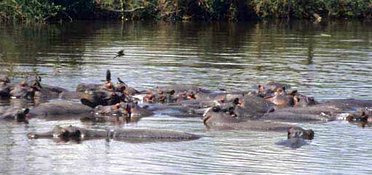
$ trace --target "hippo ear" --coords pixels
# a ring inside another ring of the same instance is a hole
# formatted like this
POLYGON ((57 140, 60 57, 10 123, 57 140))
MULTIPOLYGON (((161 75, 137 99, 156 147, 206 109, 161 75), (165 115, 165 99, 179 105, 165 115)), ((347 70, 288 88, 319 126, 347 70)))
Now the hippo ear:
POLYGON ((298 91, 296 90, 292 90, 292 91, 288 93, 288 95, 293 96, 295 96, 296 95, 298 91))
POLYGON ((30 108, 25 108, 23 111, 24 114, 28 114, 30 110, 28 109, 30 108))
POLYGON ((82 134, 80 130, 79 129, 75 131, 73 136, 77 139, 80 139, 82 136, 82 134))
POLYGON ((292 128, 289 128, 287 131, 287 139, 290 139, 291 132, 292 128))
POLYGON ((109 69, 106 71, 106 81, 109 82, 111 81, 111 73, 109 69))
POLYGON ((172 89, 169 93, 170 95, 174 95, 175 94, 175 90, 172 89))
POLYGON ((37 74, 35 79, 39 82, 41 82, 42 81, 41 76, 38 75, 37 74))
POLYGON ((293 98, 295 102, 296 103, 300 102, 300 98, 298 96, 294 96, 293 98))
POLYGON ((366 115, 365 111, 362 111, 361 115, 362 117, 365 116, 366 116, 366 115))
POLYGON ((265 87, 263 85, 259 84, 258 87, 258 91, 264 91, 265 89, 265 87))
POLYGON ((235 98, 233 101, 233 104, 237 105, 240 104, 240 99, 239 98, 235 98))
POLYGON ((284 91, 287 89, 283 86, 284 87, 280 88, 283 92, 284 91))

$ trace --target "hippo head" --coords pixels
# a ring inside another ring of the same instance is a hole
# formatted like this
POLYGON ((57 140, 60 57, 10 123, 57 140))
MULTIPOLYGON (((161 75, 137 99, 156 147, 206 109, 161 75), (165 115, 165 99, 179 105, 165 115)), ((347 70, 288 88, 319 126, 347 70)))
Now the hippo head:
POLYGON ((85 105, 89 106, 93 108, 99 105, 113 105, 120 102, 121 98, 116 92, 110 92, 102 90, 93 91, 91 90, 87 90, 83 93, 80 93, 81 103, 85 105))
POLYGON ((15 119, 17 122, 21 122, 28 123, 29 115, 29 111, 31 111, 27 108, 25 108, 20 110, 16 113, 15 118, 15 119))
POLYGON ((257 86, 258 88, 257 93, 259 97, 267 98, 271 97, 275 95, 275 93, 279 95, 283 95, 286 94, 285 90, 291 87, 288 85, 275 82, 270 82, 266 84, 261 84, 257 86))
POLYGON ((372 121, 372 110, 370 109, 361 109, 363 110, 359 110, 353 113, 348 114, 348 116, 346 118, 347 121, 351 123, 357 124, 362 127, 369 126, 372 121))
POLYGON ((239 118, 238 117, 233 111, 234 110, 230 108, 226 109, 223 109, 219 106, 215 106, 206 110, 204 114, 203 115, 203 122, 205 126, 210 127, 208 126, 218 125, 222 125, 226 123, 237 123, 239 122, 239 118))
POLYGON ((71 126, 67 127, 55 126, 52 131, 50 131, 43 133, 34 133, 32 132, 27 134, 27 135, 29 139, 48 138, 53 138, 60 139, 63 141, 70 141, 68 140, 81 141, 84 137, 84 131, 80 128, 69 125, 71 126))
POLYGON ((8 76, 4 75, 0 75, 0 82, 5 84, 10 83, 10 80, 8 76))
POLYGON ((79 119, 84 122, 88 121, 95 122, 109 122, 107 121, 116 122, 121 122, 128 123, 130 119, 131 111, 131 110, 130 106, 121 104, 122 103, 117 103, 117 104, 109 106, 105 106, 99 105, 94 108, 94 114, 90 116, 86 116, 79 119))
POLYGON ((10 86, 4 83, 5 82, 0 82, 0 98, 9 98, 10 96, 10 86))
POLYGON ((286 107, 293 106, 294 104, 294 100, 293 96, 289 95, 286 94, 284 87, 280 89, 279 89, 275 92, 269 96, 264 97, 266 100, 274 104, 279 107, 286 107))
POLYGON ((17 86, 16 85, 12 91, 10 91, 11 96, 15 97, 16 98, 30 99, 34 99, 35 95, 36 92, 40 91, 42 87, 40 83, 40 78, 38 79, 32 80, 30 84, 26 81, 21 81, 17 86))
POLYGON ((297 138, 301 138, 307 140, 312 140, 314 137, 314 131, 310 129, 308 130, 307 130, 300 128, 299 128, 292 127, 288 129, 288 133, 287 137, 288 139, 297 138))
POLYGON ((305 107, 314 105, 319 103, 313 98, 315 97, 308 97, 304 95, 298 94, 297 94, 293 96, 294 106, 297 107, 305 107))

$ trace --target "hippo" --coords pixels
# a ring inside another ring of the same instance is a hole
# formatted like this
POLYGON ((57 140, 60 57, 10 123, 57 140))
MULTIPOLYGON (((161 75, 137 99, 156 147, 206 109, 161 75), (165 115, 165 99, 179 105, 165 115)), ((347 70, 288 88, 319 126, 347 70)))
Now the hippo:
POLYGON ((32 100, 37 99, 41 101, 44 101, 58 98, 61 93, 69 91, 65 89, 60 87, 41 84, 41 77, 37 76, 34 79, 21 81, 20 83, 14 86, 10 92, 10 95, 14 98, 25 99, 32 100))
POLYGON ((372 126, 372 108, 362 108, 355 111, 356 112, 347 113, 345 119, 350 123, 358 125, 362 127, 368 126, 372 126))
POLYGON ((30 109, 29 114, 32 118, 39 118, 49 120, 58 120, 75 118, 78 119, 83 116, 88 116, 92 115, 93 111, 93 109, 79 103, 69 101, 61 100, 56 100, 58 101, 53 101, 45 103, 40 104, 40 105, 30 109))
POLYGON ((157 87, 154 89, 152 89, 145 91, 146 94, 143 99, 144 102, 153 103, 173 103, 181 101, 188 100, 197 99, 196 95, 203 93, 208 94, 213 92, 193 85, 182 85, 178 84, 180 85, 174 85, 161 87, 157 87))
POLYGON ((134 89, 135 88, 130 87, 126 84, 119 78, 118 79, 119 82, 116 85, 111 82, 111 74, 110 70, 107 70, 106 75, 106 82, 103 84, 79 84, 76 89, 76 91, 79 96, 81 100, 82 104, 89 106, 93 108, 99 105, 114 105, 117 103, 124 102, 128 102, 132 101, 130 97, 131 96, 140 92, 134 89))
POLYGON ((271 96, 273 96, 273 94, 279 90, 281 90, 285 91, 285 90, 290 88, 290 85, 284 84, 277 82, 269 82, 266 84, 259 84, 257 87, 257 91, 255 92, 255 96, 256 95, 263 98, 267 98, 271 96))
POLYGON ((220 103, 215 106, 208 108, 203 115, 203 120, 204 124, 209 126, 218 125, 226 123, 236 123, 243 122, 249 120, 255 120, 260 118, 266 113, 273 109, 274 104, 256 96, 248 95, 241 99, 236 98, 233 102, 225 103, 220 103))
POLYGON ((0 107, 0 121, 11 121, 22 122, 28 124, 29 122, 29 117, 30 119, 29 111, 31 111, 27 108, 8 107, 0 107))
POLYGON ((287 132, 287 140, 280 141, 275 144, 280 145, 288 147, 295 149, 308 144, 306 140, 312 140, 314 137, 314 131, 310 129, 309 130, 305 130, 301 128, 297 128, 291 127, 293 128, 289 128, 287 132))
POLYGON ((8 76, 2 75, 0 75, 0 99, 6 99, 10 98, 10 93, 12 86, 11 88, 10 82, 10 78, 9 80, 8 76))
POLYGON ((131 122, 135 122, 139 121, 139 119, 143 117, 147 117, 153 115, 153 112, 145 108, 140 107, 138 104, 134 103, 126 103, 122 102, 114 105, 104 106, 100 105, 95 107, 94 110, 94 115, 86 116, 85 116, 79 119, 82 121, 105 122, 109 121, 114 122, 123 122, 127 123, 131 122))
POLYGON ((42 133, 37 133, 31 132, 27 134, 29 139, 52 138, 61 141, 80 141, 96 139, 101 139, 121 141, 130 141, 134 139, 137 141, 178 141, 195 140, 201 137, 197 135, 183 132, 167 130, 143 129, 128 129, 102 130, 98 130, 86 129, 69 125, 71 126, 66 127, 56 126, 50 131, 42 133))
POLYGON ((36 84, 35 86, 31 86, 25 81, 21 81, 19 84, 15 85, 11 91, 10 90, 10 95, 14 98, 27 99, 32 100, 34 98, 35 94, 35 92, 37 89, 36 84))
POLYGON ((249 94, 254 95, 261 97, 271 102, 277 106, 277 108, 296 107, 302 107, 309 106, 317 104, 317 103, 313 97, 308 97, 304 95, 299 93, 297 90, 293 89, 288 92, 286 91, 291 87, 288 85, 276 82, 269 82, 269 83, 262 85, 263 84, 258 85, 257 91, 254 91, 249 94))
POLYGON ((306 107, 297 107, 289 108, 277 109, 273 112, 267 113, 259 119, 265 120, 269 120, 291 122, 324 122, 337 120, 340 114, 348 112, 354 112, 361 108, 372 108, 372 100, 367 100, 345 99, 335 99, 333 100, 329 100, 321 103, 306 107))
POLYGON ((103 106, 109 105, 113 105, 121 102, 123 98, 122 94, 119 94, 115 92, 111 92, 100 90, 96 90, 98 91, 87 91, 83 93, 80 93, 81 103, 88 106, 93 108, 99 105, 105 105, 103 106))

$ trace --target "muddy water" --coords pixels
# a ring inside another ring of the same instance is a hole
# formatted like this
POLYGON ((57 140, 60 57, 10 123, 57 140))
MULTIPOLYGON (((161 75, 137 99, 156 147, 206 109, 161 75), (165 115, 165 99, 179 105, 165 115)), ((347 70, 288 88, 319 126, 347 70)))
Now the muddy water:
MULTIPOLYGON (((287 23, 271 22, 228 24, 181 23, 175 24, 164 23, 78 22, 72 24, 36 26, 0 25, 0 71, 14 74, 16 82, 24 74, 36 72, 42 75, 44 83, 61 86, 73 91, 78 83, 99 83, 105 78, 105 69, 110 69, 114 77, 120 77, 130 85, 140 90, 152 87, 177 83, 194 84, 210 89, 249 90, 256 84, 273 80, 287 83, 301 92, 319 99, 347 98, 372 99, 371 91, 372 87, 372 28, 370 23, 353 22, 318 24, 302 22, 287 23), (113 59, 119 49, 125 49, 125 56, 113 59)), ((90 174, 94 173, 115 174, 257 174, 265 173, 290 174, 372 174, 372 128, 363 128, 340 121, 320 124, 298 124, 305 128, 312 128, 316 134, 315 139, 299 149, 292 149, 274 144, 286 137, 286 133, 275 133, 244 131, 207 131, 199 118, 175 118, 171 116, 157 114, 152 117, 144 118, 137 123, 120 126, 106 124, 94 125, 86 125, 74 120, 55 121, 33 120, 28 124, 0 123, 0 174, 90 174), (160 142, 140 143, 96 140, 79 143, 62 143, 51 140, 27 140, 26 133, 33 131, 46 131, 57 125, 76 125, 89 128, 115 128, 120 127, 169 129, 189 132, 206 136, 198 140, 187 142, 160 142)), ((8 106, 8 102, 2 102, 1 106, 8 106)))

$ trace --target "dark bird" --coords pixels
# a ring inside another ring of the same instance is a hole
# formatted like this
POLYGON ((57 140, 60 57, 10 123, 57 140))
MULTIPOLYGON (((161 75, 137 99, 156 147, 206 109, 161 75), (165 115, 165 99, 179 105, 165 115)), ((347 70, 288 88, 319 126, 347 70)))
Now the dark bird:
POLYGON ((110 70, 107 70, 106 73, 106 82, 111 82, 111 74, 110 70))
POLYGON ((118 51, 116 56, 114 58, 120 57, 126 55, 124 53, 124 49, 123 49, 119 51, 118 51))

